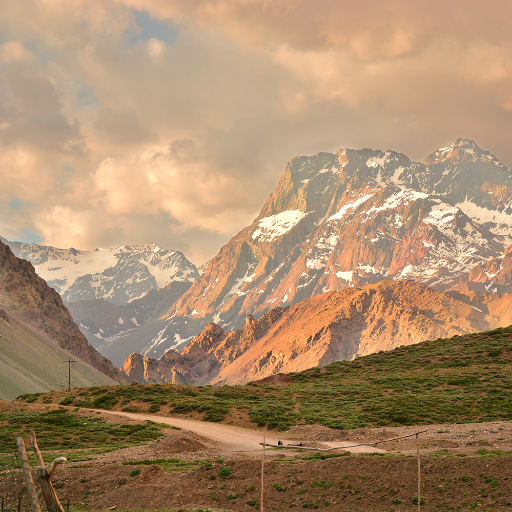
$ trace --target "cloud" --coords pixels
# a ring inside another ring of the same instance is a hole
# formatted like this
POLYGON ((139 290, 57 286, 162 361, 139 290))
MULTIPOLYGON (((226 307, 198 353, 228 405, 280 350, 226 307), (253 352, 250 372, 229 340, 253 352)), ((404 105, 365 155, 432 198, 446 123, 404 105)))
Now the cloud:
POLYGON ((164 42, 159 40, 155 38, 152 38, 147 41, 146 46, 147 46, 147 50, 150 56, 156 59, 162 56, 166 50, 166 46, 164 42))
POLYGON ((3 176, 0 194, 0 228, 3 234, 40 237, 47 244, 85 248, 152 242, 183 250, 199 264, 214 254, 236 231, 252 221, 277 182, 287 160, 295 156, 348 147, 393 148, 419 160, 438 146, 447 145, 458 137, 470 137, 512 167, 512 63, 511 4, 499 1, 383 0, 342 1, 180 0, 20 0, 15 2, 1 1, 0 43, 0 168, 3 176))

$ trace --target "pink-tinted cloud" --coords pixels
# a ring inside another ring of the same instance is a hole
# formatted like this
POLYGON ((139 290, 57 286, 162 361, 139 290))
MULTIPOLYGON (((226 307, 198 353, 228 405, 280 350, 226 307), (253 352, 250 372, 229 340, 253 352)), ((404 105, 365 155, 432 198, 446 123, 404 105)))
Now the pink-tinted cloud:
POLYGON ((0 0, 2 43, 0 47, 0 165, 3 185, 0 194, 0 234, 12 239, 32 230, 48 244, 83 248, 155 241, 167 247, 183 249, 199 263, 214 254, 223 242, 252 219, 278 179, 287 160, 295 155, 337 150, 340 146, 393 148, 419 160, 436 147, 460 137, 472 138, 512 167, 512 33, 512 5, 506 1, 375 0, 371 1, 309 0, 74 0, 0 0))

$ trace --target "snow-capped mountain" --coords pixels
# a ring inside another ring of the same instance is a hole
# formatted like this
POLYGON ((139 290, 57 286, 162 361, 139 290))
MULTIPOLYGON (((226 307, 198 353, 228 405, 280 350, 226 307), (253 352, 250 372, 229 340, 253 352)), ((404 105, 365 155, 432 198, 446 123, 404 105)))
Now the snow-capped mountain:
POLYGON ((112 249, 97 249, 93 251, 81 251, 73 248, 65 249, 9 241, 0 237, 1 241, 9 246, 16 256, 30 261, 38 274, 68 302, 89 299, 101 298, 118 305, 124 304, 143 295, 150 290, 163 287, 172 281, 185 282, 193 282, 199 275, 195 266, 179 251, 165 250, 155 244, 125 246, 112 249))
POLYGON ((451 145, 437 150, 420 163, 413 162, 405 155, 391 151, 342 149, 335 154, 322 153, 309 157, 296 157, 288 163, 279 183, 252 224, 238 233, 209 263, 203 274, 170 310, 154 330, 152 339, 141 345, 139 353, 158 358, 167 350, 185 344, 210 322, 215 322, 225 330, 243 327, 247 315, 259 317, 274 306, 286 306, 325 292, 391 279, 413 279, 440 290, 457 289, 463 275, 503 256, 505 250, 512 242, 512 173, 491 154, 479 148, 473 141, 459 139, 451 145))

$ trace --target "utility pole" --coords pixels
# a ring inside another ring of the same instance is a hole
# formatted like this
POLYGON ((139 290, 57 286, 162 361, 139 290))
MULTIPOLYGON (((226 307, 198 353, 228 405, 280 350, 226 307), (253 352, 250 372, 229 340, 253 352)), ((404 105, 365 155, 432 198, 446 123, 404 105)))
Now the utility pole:
POLYGON ((64 361, 64 362, 68 362, 68 389, 71 389, 71 363, 73 363, 77 362, 76 360, 72 360, 70 356, 68 359, 68 361, 64 361))

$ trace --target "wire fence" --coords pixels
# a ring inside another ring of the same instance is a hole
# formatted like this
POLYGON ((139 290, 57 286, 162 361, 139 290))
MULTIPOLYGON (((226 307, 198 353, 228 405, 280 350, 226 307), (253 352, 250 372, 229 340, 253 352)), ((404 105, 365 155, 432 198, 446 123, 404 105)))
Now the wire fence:
POLYGON ((32 512, 36 510, 43 512, 51 510, 58 510, 62 512, 69 512, 71 503, 69 499, 61 504, 50 482, 58 464, 67 460, 61 456, 55 459, 48 470, 41 468, 46 466, 38 446, 35 434, 32 429, 30 444, 37 462, 31 463, 28 457, 25 443, 22 438, 17 438, 12 447, 12 452, 0 454, 0 512, 32 512))
MULTIPOLYGON (((21 463, 13 442, 13 452, 6 454, 0 454, 0 512, 31 512, 30 500, 27 492, 21 467, 21 463)), ((46 511, 46 507, 41 502, 41 509, 46 511)))

